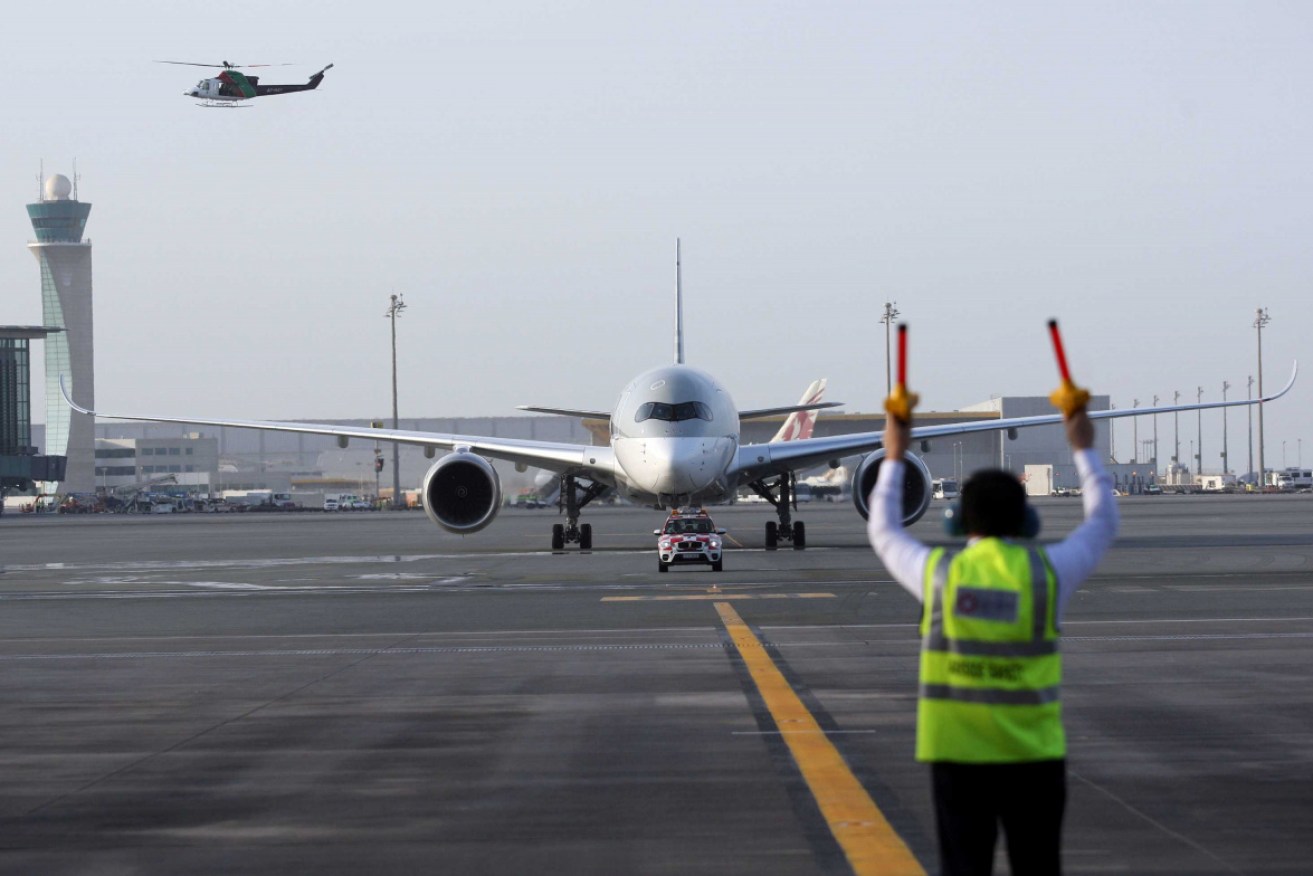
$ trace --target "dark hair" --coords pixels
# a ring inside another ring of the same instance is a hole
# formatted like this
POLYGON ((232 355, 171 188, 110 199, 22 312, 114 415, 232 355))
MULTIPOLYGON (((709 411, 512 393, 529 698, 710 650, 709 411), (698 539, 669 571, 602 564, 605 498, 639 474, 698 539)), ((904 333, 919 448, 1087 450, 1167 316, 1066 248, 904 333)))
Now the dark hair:
POLYGON ((962 526, 968 534, 981 536, 1018 537, 1022 535, 1025 525, 1026 498, 1022 485, 1013 473, 997 469, 987 469, 972 474, 961 490, 962 526))

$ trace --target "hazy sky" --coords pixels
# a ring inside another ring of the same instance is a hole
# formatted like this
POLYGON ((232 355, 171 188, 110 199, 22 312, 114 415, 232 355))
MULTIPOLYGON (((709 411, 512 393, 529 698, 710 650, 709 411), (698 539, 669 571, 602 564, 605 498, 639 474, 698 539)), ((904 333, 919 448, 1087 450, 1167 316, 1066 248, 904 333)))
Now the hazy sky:
MULTIPOLYGON (((379 416, 390 407, 387 300, 395 289, 410 305, 399 326, 403 416, 509 414, 517 403, 608 408, 633 373, 670 360, 675 237, 684 239, 688 360, 720 376, 743 408, 789 403, 818 375, 851 410, 877 410, 884 391, 883 302, 893 299, 913 330, 912 383, 930 409, 950 409, 1000 394, 1045 394, 1056 382, 1043 321, 1061 318, 1077 379, 1123 406, 1172 393, 1243 396, 1255 360, 1254 310, 1271 309, 1263 347, 1267 386, 1282 385, 1295 357, 1309 369, 1290 400, 1268 407, 1268 464, 1294 463, 1303 436, 1313 464, 1313 357, 1307 356, 1312 272, 1313 8, 1303 3, 410 3, 122 2, 7 8, 0 214, 0 324, 40 322, 39 281, 24 204, 36 198, 38 168, 69 174, 76 157, 94 248, 98 406, 132 411, 243 417, 379 416), (257 100, 244 109, 202 110, 183 95, 206 71, 151 63, 152 59, 296 63, 262 72, 266 82, 296 82, 335 62, 318 92, 257 100)), ((1205 468, 1217 469, 1222 417, 1205 417, 1205 468)), ((1244 461, 1244 413, 1231 415, 1232 461, 1244 461)), ((1130 425, 1118 430, 1119 456, 1129 455, 1130 425)))

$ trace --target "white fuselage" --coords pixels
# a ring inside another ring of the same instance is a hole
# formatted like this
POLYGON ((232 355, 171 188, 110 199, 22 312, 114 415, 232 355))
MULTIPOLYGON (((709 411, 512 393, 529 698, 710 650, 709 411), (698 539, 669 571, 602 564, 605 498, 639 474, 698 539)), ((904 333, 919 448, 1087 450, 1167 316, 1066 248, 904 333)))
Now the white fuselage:
POLYGON ((623 391, 609 422, 615 461, 616 488, 631 501, 668 507, 724 501, 731 495, 735 485, 728 482, 727 472, 736 455, 740 436, 739 413, 726 389, 709 373, 683 364, 656 368, 634 378, 623 391))
POLYGON ((241 95, 221 94, 223 83, 219 78, 202 79, 191 91, 184 94, 184 96, 195 97, 213 101, 238 101, 244 99, 241 95))

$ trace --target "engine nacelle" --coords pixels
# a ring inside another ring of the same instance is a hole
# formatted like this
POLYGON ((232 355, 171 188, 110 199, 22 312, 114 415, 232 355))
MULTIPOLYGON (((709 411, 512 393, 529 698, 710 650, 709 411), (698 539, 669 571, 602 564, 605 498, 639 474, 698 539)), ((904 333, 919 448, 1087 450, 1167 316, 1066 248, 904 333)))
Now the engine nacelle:
POLYGON ((491 523, 500 509, 501 495, 499 478, 492 464, 482 456, 466 451, 457 451, 444 456, 429 469, 424 478, 422 492, 423 506, 428 517, 441 528, 454 534, 470 534, 481 530, 491 523))
MULTIPOLYGON (((903 524, 908 526, 920 519, 928 509, 932 498, 932 480, 930 471, 923 461, 912 453, 905 453, 905 461, 902 494, 903 524)), ((884 450, 877 450, 865 457, 855 472, 852 485, 853 502, 864 520, 869 516, 868 497, 876 482, 879 469, 886 455, 884 450)))

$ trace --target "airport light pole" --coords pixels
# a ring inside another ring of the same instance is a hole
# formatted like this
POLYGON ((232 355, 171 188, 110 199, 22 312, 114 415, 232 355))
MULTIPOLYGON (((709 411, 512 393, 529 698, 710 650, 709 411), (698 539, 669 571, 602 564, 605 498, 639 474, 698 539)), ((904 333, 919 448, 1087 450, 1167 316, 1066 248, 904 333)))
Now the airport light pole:
MULTIPOLYGON (((1172 461, 1174 465, 1179 465, 1179 410, 1174 413, 1174 453, 1172 461)), ((1179 403, 1180 391, 1174 391, 1174 398, 1173 396, 1174 405, 1179 403)))
MULTIPOLYGON (((1139 461, 1140 445, 1138 437, 1138 417, 1132 417, 1133 431, 1133 458, 1132 463, 1138 465, 1139 461)), ((1133 399, 1133 409, 1137 409, 1139 404, 1139 399, 1133 399)))
MULTIPOLYGON (((1228 440, 1227 431, 1227 418, 1228 408, 1222 407, 1223 423, 1223 447, 1221 456, 1223 465, 1222 472, 1225 476, 1229 471, 1228 440)), ((1224 379, 1222 385, 1222 401, 1225 403, 1227 399, 1227 392, 1231 385, 1224 379)))
POLYGON ((1257 387, 1259 400, 1258 405, 1258 473, 1260 489, 1266 487, 1264 441, 1263 392, 1262 357, 1262 329, 1270 323, 1270 317, 1266 308, 1259 307, 1253 325, 1257 332, 1257 387))
MULTIPOLYGON (((396 323, 397 319, 406 308, 402 295, 394 294, 390 295, 390 304, 384 316, 391 321, 392 406, 392 425, 394 430, 399 430, 396 323)), ((401 494, 399 466, 399 444, 393 441, 393 508, 400 509, 405 507, 401 494)))
POLYGON ((895 320, 900 314, 896 307, 896 302, 886 302, 884 306, 884 313, 881 321, 886 327, 886 395, 890 395, 892 390, 891 375, 891 328, 895 320))
MULTIPOLYGON (((1110 420, 1109 425, 1110 452, 1109 457, 1112 463, 1116 464, 1115 451, 1115 421, 1110 420)), ((1115 410, 1115 406, 1110 399, 1109 406, 1109 410, 1115 410)))
MULTIPOLYGON (((1247 474, 1252 475, 1254 471, 1253 440, 1253 409, 1252 405, 1247 405, 1248 425, 1248 451, 1247 474)), ((1254 376, 1249 374, 1247 382, 1247 400, 1252 401, 1252 392, 1254 385, 1254 376)))
MULTIPOLYGON (((1158 473, 1159 456, 1158 458, 1158 425, 1156 412, 1153 416, 1153 441, 1152 460, 1156 477, 1158 473)), ((1159 402, 1159 396, 1155 394, 1153 397, 1153 406, 1156 408, 1159 402)))

